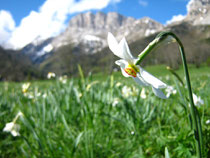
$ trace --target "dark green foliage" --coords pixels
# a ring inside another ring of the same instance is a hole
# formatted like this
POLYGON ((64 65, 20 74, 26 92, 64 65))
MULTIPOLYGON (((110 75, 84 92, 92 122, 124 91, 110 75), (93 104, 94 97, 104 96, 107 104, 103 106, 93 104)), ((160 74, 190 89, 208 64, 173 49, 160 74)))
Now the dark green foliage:
POLYGON ((0 81, 3 80, 12 81, 16 81, 29 80, 34 79, 41 78, 41 73, 33 66, 32 65, 29 59, 25 56, 17 52, 10 50, 4 50, 4 49, 0 47, 0 81))

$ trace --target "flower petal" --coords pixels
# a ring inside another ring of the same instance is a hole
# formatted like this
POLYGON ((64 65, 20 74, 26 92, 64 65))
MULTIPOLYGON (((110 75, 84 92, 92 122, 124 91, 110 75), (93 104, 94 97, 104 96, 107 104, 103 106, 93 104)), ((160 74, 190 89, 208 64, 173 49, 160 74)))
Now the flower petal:
POLYGON ((154 87, 152 87, 152 89, 155 95, 159 97, 159 98, 166 99, 167 99, 167 98, 163 92, 159 89, 154 87))
POLYGON ((11 134, 15 137, 20 135, 18 131, 14 130, 13 131, 12 129, 11 134))
POLYGON ((119 67, 120 65, 121 71, 124 77, 132 77, 128 75, 124 70, 125 68, 128 64, 128 62, 122 59, 120 60, 115 61, 115 62, 119 67))
POLYGON ((126 40, 124 37, 120 42, 119 45, 119 50, 121 51, 118 51, 122 54, 123 58, 124 59, 130 63, 131 64, 135 63, 133 61, 135 60, 131 53, 126 40))
POLYGON ((120 58, 124 58, 122 51, 119 49, 119 45, 116 39, 113 35, 112 33, 108 32, 108 36, 107 39, 108 45, 110 49, 114 54, 115 55, 119 57, 120 58))
POLYGON ((140 66, 140 72, 143 79, 153 87, 157 89, 160 88, 165 88, 168 86, 160 80, 155 77, 142 68, 140 66))
POLYGON ((142 86, 148 86, 148 85, 144 80, 139 74, 140 73, 137 73, 137 77, 132 77, 136 83, 142 86))
POLYGON ((10 123, 7 123, 3 130, 5 132, 10 132, 14 126, 15 124, 12 122, 8 122, 10 123))

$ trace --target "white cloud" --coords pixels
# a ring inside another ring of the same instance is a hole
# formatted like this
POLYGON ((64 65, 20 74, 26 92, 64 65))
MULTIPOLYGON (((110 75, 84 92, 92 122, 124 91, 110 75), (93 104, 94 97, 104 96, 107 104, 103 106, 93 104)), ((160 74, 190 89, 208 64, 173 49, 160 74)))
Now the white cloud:
MULTIPOLYGON (((46 38, 54 36, 58 34, 65 29, 66 26, 65 23, 68 17, 68 15, 93 9, 98 10, 102 9, 113 3, 118 3, 122 0, 82 0, 78 1, 74 0, 46 0, 44 4, 40 7, 38 12, 34 11, 31 11, 30 14, 22 19, 20 24, 18 27, 10 29, 9 36, 7 37, 11 37, 6 39, 8 44, 9 43, 13 45, 13 48, 17 49, 22 47, 31 42, 38 37, 41 39, 46 39, 46 38)), ((5 30, 9 29, 11 26, 10 27, 6 25, 5 30)), ((11 16, 10 21, 14 21, 11 16)))
POLYGON ((194 0, 190 0, 187 5, 186 8, 187 8, 187 12, 191 11, 190 10, 191 5, 194 3, 194 0))
MULTIPOLYGON (((187 15, 178 14, 180 15, 174 15, 171 19, 166 21, 166 24, 170 24, 174 22, 183 20, 186 16, 187 15)), ((188 13, 192 4, 193 4, 194 0, 189 0, 189 1, 186 6, 187 11, 188 13)))
POLYGON ((144 7, 148 6, 148 2, 144 0, 139 0, 139 4, 144 7))
POLYGON ((67 18, 69 6, 73 5, 73 1, 69 0, 62 0, 62 4, 60 0, 48 0, 40 7, 39 12, 31 11, 29 15, 21 20, 21 22, 19 26, 13 31, 10 40, 9 38, 9 43, 13 44, 15 49, 16 48, 20 48, 34 40, 35 38, 39 37, 40 39, 44 39, 49 37, 54 36, 61 32, 65 27, 65 21, 67 18))
POLYGON ((74 4, 70 9, 70 11, 69 9, 70 13, 81 12, 86 10, 95 9, 101 9, 106 7, 110 2, 110 0, 83 0, 79 2, 74 4))
POLYGON ((173 18, 167 21, 166 20, 166 24, 171 24, 171 23, 183 20, 186 16, 184 15, 178 14, 180 15, 175 15, 172 17, 173 18))
POLYGON ((12 31, 13 31, 15 27, 15 23, 10 12, 3 10, 1 10, 0 13, 0 45, 1 45, 7 48, 8 47, 9 47, 7 43, 7 41, 10 37, 12 31))

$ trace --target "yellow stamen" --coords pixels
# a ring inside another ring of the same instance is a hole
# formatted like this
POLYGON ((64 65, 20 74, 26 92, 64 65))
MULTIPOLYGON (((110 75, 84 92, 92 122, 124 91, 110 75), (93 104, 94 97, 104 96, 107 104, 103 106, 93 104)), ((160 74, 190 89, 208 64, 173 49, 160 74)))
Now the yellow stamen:
POLYGON ((139 70, 135 65, 131 65, 129 64, 124 70, 127 74, 133 77, 136 77, 137 76, 137 72, 139 72, 139 70))

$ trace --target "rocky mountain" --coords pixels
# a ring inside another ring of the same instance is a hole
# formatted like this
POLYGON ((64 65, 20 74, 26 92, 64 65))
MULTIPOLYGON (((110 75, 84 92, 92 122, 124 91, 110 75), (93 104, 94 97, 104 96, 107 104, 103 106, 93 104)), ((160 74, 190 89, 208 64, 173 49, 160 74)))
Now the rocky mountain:
MULTIPOLYGON (((106 14, 99 12, 95 14, 91 13, 92 12, 88 12, 86 13, 80 14, 74 17, 70 20, 69 25, 65 32, 60 35, 57 39, 57 40, 65 43, 69 41, 73 41, 75 43, 80 43, 80 42, 88 44, 88 43, 95 42, 99 44, 95 46, 102 46, 102 48, 107 45, 106 40, 107 32, 109 31, 115 33, 116 37, 120 39, 125 36, 131 39, 131 38, 134 34, 138 34, 140 37, 144 37, 155 32, 159 31, 163 29, 163 25, 147 17, 145 17, 141 19, 135 19, 130 17, 126 17, 119 14, 115 12, 110 12, 106 14)), ((60 43, 56 41, 55 39, 55 43, 60 43)), ((89 46, 91 45, 90 43, 89 46)))
POLYGON ((210 23, 210 0, 191 0, 188 5, 187 7, 188 11, 186 18, 185 17, 184 21, 187 21, 193 24, 194 25, 209 25, 210 23))
POLYGON ((73 47, 73 53, 93 54, 100 51, 104 48, 107 47, 107 43, 106 38, 109 31, 114 33, 117 38, 120 39, 125 36, 130 42, 135 40, 137 38, 142 38, 149 35, 159 31, 163 29, 163 25, 147 17, 140 19, 135 19, 130 17, 126 17, 119 14, 115 12, 111 12, 106 14, 101 12, 94 14, 90 12, 79 14, 70 20, 69 24, 66 30, 57 37, 48 39, 43 41, 36 40, 23 48, 22 52, 30 57, 34 63, 40 63, 50 56, 59 48, 63 46, 71 44, 73 47))
POLYGON ((53 47, 51 43, 53 39, 54 38, 49 38, 45 40, 41 40, 38 38, 36 39, 31 43, 25 46, 21 51, 21 53, 29 57, 33 63, 40 63, 46 59, 47 57, 52 55, 53 53, 53 47))
POLYGON ((210 23, 210 0, 191 0, 189 4, 188 5, 188 12, 187 16, 185 20, 189 21, 195 25, 209 25, 210 23))
MULTIPOLYGON (((52 71, 59 75, 67 75, 72 76, 78 73, 77 65, 80 64, 85 74, 87 74, 90 72, 95 73, 99 72, 108 73, 115 69, 119 70, 119 66, 115 65, 115 61, 120 58, 115 57, 108 47, 106 47, 101 51, 95 54, 91 54, 73 53, 74 49, 72 45, 66 45, 61 47, 51 56, 40 64, 40 68, 46 73, 52 71)), ((164 29, 170 30, 176 34, 181 40, 185 48, 186 56, 188 63, 195 64, 198 68, 203 62, 210 61, 210 51, 209 53, 210 45, 210 26, 206 25, 197 25, 195 26, 188 23, 180 23, 182 24, 173 25, 164 29)), ((169 45, 163 45, 156 50, 149 54, 141 64, 142 66, 149 65, 160 64, 164 64, 168 65, 173 68, 178 68, 182 66, 181 61, 181 57, 176 43, 173 43, 169 45)), ((153 40, 158 33, 154 33, 146 37, 137 39, 133 42, 130 42, 129 45, 133 55, 136 56, 153 40)))

